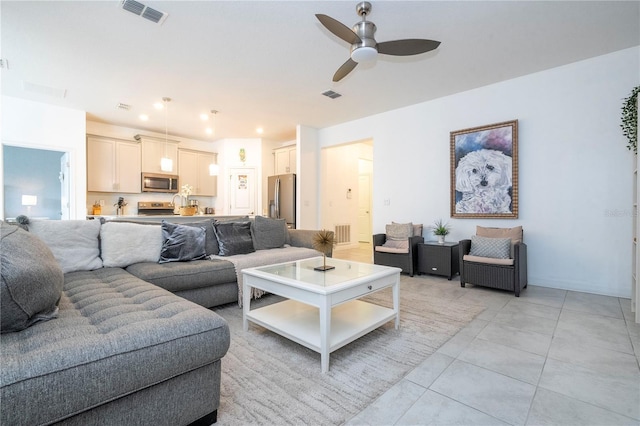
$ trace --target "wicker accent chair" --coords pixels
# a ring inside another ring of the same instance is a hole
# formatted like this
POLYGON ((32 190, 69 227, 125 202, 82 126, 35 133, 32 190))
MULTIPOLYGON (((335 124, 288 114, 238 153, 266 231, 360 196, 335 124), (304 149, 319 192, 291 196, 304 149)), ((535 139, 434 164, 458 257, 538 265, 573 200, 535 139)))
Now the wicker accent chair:
MULTIPOLYGON (((472 254, 472 240, 468 239, 459 241, 460 275, 461 288, 467 283, 515 292, 515 297, 519 297, 521 290, 527 287, 527 247, 523 240, 523 231, 521 226, 510 228, 486 228, 478 226, 476 232, 476 237, 510 239, 510 250, 507 258, 483 257, 472 254)), ((475 239, 480 246, 481 239, 475 239)))
POLYGON ((423 226, 420 224, 395 224, 387 225, 386 234, 373 234, 373 244, 374 264, 396 267, 401 268, 403 273, 407 273, 412 277, 417 269, 418 244, 423 243, 424 239, 421 234, 423 226), (398 230, 397 226, 407 226, 408 234, 394 233, 394 229, 398 230))

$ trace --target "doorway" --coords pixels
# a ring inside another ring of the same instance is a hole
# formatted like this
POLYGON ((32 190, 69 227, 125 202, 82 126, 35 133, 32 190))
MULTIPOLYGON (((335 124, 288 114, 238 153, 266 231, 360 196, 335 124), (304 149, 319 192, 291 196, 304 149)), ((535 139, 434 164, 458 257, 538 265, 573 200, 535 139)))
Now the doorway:
POLYGON ((372 181, 372 160, 360 159, 358 161, 359 168, 358 197, 358 243, 367 243, 371 242, 372 236, 371 203, 372 181))
POLYGON ((320 179, 320 212, 322 228, 332 230, 337 233, 338 241, 337 250, 357 247, 361 241, 367 244, 371 242, 372 216, 372 210, 373 144, 373 140, 366 140, 323 148, 321 152, 320 179))
POLYGON ((256 172, 254 168, 233 168, 230 170, 229 191, 229 215, 251 215, 255 214, 256 204, 256 172))
POLYGON ((4 219, 12 219, 20 215, 26 215, 33 218, 58 220, 70 217, 69 194, 69 168, 68 153, 64 152, 7 145, 3 145, 3 163, 4 219))

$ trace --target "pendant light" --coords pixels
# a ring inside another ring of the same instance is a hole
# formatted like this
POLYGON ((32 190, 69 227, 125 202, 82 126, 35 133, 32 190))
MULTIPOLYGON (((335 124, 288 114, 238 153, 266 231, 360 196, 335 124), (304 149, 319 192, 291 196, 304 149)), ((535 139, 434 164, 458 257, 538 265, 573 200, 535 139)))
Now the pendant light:
POLYGON ((162 171, 167 172, 173 172, 173 160, 167 156, 168 134, 168 103, 171 102, 171 98, 163 97, 162 100, 164 104, 165 114, 165 136, 164 155, 161 159, 160 167, 162 171))

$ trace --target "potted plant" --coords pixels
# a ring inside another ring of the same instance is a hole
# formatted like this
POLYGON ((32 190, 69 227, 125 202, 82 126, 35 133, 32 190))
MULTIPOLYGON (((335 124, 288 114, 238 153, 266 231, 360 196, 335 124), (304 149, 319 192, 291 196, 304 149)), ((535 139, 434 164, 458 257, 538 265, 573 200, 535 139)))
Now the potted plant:
POLYGON ((624 99, 624 103, 622 109, 622 114, 620 127, 622 128, 623 134, 628 140, 627 148, 637 154, 637 139, 638 135, 637 126, 638 114, 637 105, 637 101, 640 90, 640 86, 636 86, 632 91, 629 97, 624 99))
POLYGON ((192 216, 196 213, 197 207, 189 205, 189 197, 193 191, 193 187, 189 184, 181 185, 181 193, 180 191, 181 200, 180 215, 185 216, 192 216))
POLYGON ((451 229, 448 223, 444 223, 442 219, 440 219, 435 222, 433 227, 432 227, 434 235, 438 236, 438 243, 440 244, 444 244, 445 240, 445 236, 449 234, 451 229))

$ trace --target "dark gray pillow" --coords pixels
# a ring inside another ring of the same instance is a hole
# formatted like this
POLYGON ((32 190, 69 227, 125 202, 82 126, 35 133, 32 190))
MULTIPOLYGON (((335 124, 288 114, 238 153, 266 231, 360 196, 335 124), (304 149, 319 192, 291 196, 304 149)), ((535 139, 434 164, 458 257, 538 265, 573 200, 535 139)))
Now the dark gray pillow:
POLYGON ((188 261, 206 258, 205 247, 206 232, 204 227, 187 226, 179 224, 171 223, 162 220, 162 228, 163 242, 160 256, 159 263, 173 262, 178 261, 188 261))
POLYGON ((231 222, 223 223, 215 221, 214 224, 214 232, 215 232, 219 247, 219 256, 229 256, 239 254, 247 254, 255 251, 253 244, 251 233, 251 224, 249 221, 243 222, 231 222))
POLYGON ((287 231, 286 223, 285 219, 274 219, 261 216, 255 216, 253 231, 254 243, 254 248, 257 250, 277 248, 283 247, 286 241, 287 231))
POLYGON ((39 321, 46 321, 57 317, 58 313, 57 305, 63 289, 64 279, 62 269, 45 243, 36 236, 18 227, 0 221, 0 329, 1 333, 20 331, 39 321))
POLYGON ((207 256, 212 255, 217 255, 219 252, 218 243, 213 227, 214 220, 211 219, 201 221, 188 223, 181 223, 181 225, 188 226, 205 228, 206 237, 205 238, 205 251, 207 256))

